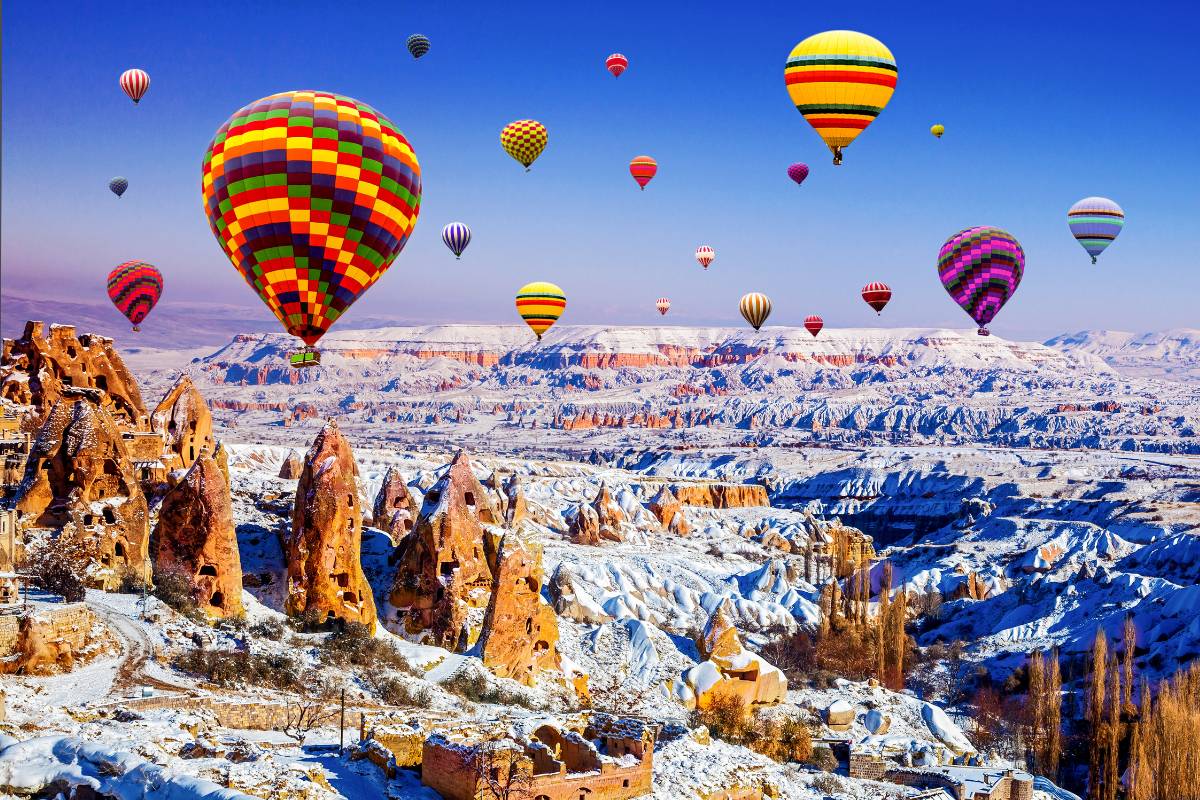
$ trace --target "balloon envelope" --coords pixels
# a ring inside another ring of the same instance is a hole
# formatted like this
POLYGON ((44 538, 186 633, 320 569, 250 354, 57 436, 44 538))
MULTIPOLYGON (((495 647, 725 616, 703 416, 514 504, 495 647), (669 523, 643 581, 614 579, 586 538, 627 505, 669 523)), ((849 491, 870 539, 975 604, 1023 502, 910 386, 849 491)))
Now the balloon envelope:
POLYGON ((455 254, 456 258, 461 257, 462 253, 469 244, 471 239, 471 232, 469 228, 466 224, 459 222, 453 222, 446 225, 442 230, 442 238, 447 247, 455 254))
POLYGON ((743 317, 755 330, 759 330, 771 313, 772 305, 770 300, 764 293, 752 292, 743 296, 739 302, 739 309, 743 317))
POLYGON ((525 322, 536 333, 538 340, 559 318, 566 307, 566 298, 561 288, 550 282, 532 282, 522 287, 518 292, 515 300, 517 311, 525 322))
POLYGON ((135 331, 161 297, 164 284, 162 276, 158 269, 147 263, 135 260, 122 263, 110 272, 107 281, 107 293, 114 305, 133 325, 135 331))
POLYGON ((696 259, 705 270, 715 259, 715 252, 713 248, 706 245, 702 245, 697 248, 695 255, 696 259))
POLYGON ((548 131, 541 123, 534 120, 520 120, 509 123, 501 130, 501 144, 505 151, 513 158, 523 165, 528 172, 531 165, 544 150, 548 142, 548 131))
POLYGON ((655 175, 657 171, 657 162, 652 157, 643 155, 635 157, 631 162, 629 166, 630 174, 643 190, 648 183, 655 175))
POLYGON ((865 285, 861 291, 861 295, 864 301, 879 313, 885 308, 892 296, 892 292, 890 288, 887 284, 880 282, 872 282, 865 285))
POLYGON ((998 228, 980 226, 962 230, 949 238, 939 251, 938 266, 939 277, 947 292, 978 325, 980 335, 989 335, 986 327, 1015 292, 1021 281, 1025 264, 1024 252, 1018 241, 1008 233, 998 228))
POLYGON ((787 169, 788 176, 797 184, 802 184, 809 174, 809 167, 803 163, 792 163, 787 169))
POLYGON ((941 138, 945 131, 945 126, 939 123, 933 125, 930 130, 931 134, 937 138, 941 138))
POLYGON ((656 300, 656 307, 661 315, 666 315, 670 308, 671 304, 670 299, 663 297, 656 300))
POLYGON ((123 91, 137 104, 147 92, 150 84, 149 74, 140 69, 128 69, 119 78, 119 84, 123 91))
POLYGON ((1096 263, 1097 257, 1112 243, 1123 228, 1125 214, 1120 206, 1110 199, 1099 197, 1087 197, 1074 204, 1068 211, 1068 221, 1072 234, 1092 258, 1092 263, 1096 263))
POLYGON ((898 72, 896 62, 887 47, 871 36, 853 31, 837 30, 814 34, 793 47, 785 66, 785 81, 791 100, 834 154, 834 164, 841 164, 841 150, 852 142, 878 115, 890 100, 896 84, 898 72))
POLYGON ((388 118, 364 103, 337 94, 309 90, 278 93, 254 102, 235 112, 217 131, 206 152, 202 168, 203 199, 211 230, 237 270, 289 332, 313 346, 348 308, 387 271, 404 246, 418 218, 421 198, 421 174, 416 155, 403 135, 388 118))
POLYGON ((816 337, 823 328, 823 320, 820 316, 814 315, 809 315, 804 322, 804 326, 812 336, 816 337))
POLYGON ((407 48, 414 59, 419 59, 429 51, 431 44, 429 38, 420 33, 410 35, 407 40, 407 48))
POLYGON ((606 60, 606 67, 614 77, 619 77, 626 69, 629 63, 628 59, 623 54, 615 53, 608 56, 606 60))
POLYGON ((111 192, 120 198, 127 190, 129 185, 127 179, 120 177, 115 177, 110 180, 108 186, 111 192))

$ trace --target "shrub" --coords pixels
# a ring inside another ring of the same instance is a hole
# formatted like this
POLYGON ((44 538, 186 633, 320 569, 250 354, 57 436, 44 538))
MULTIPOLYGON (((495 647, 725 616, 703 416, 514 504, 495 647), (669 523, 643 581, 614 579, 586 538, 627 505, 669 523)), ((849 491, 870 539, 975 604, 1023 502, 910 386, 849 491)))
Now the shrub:
POLYGON ((814 778, 811 785, 824 795, 834 795, 838 793, 842 790, 842 782, 834 775, 830 773, 824 773, 814 778))
POLYGON ((177 612, 187 617, 194 618, 200 614, 190 577, 180 570, 164 569, 155 572, 153 594, 165 604, 177 612))
POLYGON ((463 670, 441 685, 443 689, 472 702, 485 703, 533 708, 533 703, 526 695, 500 683, 490 681, 487 675, 477 670, 463 670))
POLYGON ((81 602, 85 597, 86 589, 83 579, 77 571, 79 563, 55 549, 47 548, 32 554, 28 557, 27 569, 44 590, 62 596, 66 602, 81 602))
POLYGON ((432 693, 429 687, 415 682, 402 680, 395 677, 388 677, 379 681, 374 687, 382 700, 389 705, 406 706, 414 706, 420 708, 429 708, 432 701, 432 693))
POLYGON ((273 617, 265 619, 259 621, 250 626, 249 630, 252 635, 274 641, 281 641, 285 632, 285 625, 278 619, 273 617))
POLYGON ((314 673, 304 670, 300 662, 286 655, 253 654, 242 650, 224 650, 190 649, 175 658, 174 665, 181 670, 198 675, 222 687, 238 686, 248 684, 262 686, 282 691, 309 692, 314 682, 314 673))
POLYGON ((127 566, 122 573, 118 588, 118 592, 128 594, 140 594, 149 589, 142 571, 127 566))
POLYGON ((839 762, 831 748, 824 746, 812 748, 811 756, 804 762, 817 769, 827 772, 831 772, 839 768, 839 762))
POLYGON ((750 724, 745 705, 741 698, 732 694, 720 694, 712 700, 706 708, 694 710, 691 716, 691 727, 706 726, 712 736, 734 744, 743 744, 747 741, 750 724))
POLYGON ((391 643, 385 640, 374 638, 369 627, 361 623, 349 622, 345 626, 329 635, 319 653, 323 662, 337 666, 364 666, 389 668, 405 672, 412 672, 412 666, 406 657, 391 643))

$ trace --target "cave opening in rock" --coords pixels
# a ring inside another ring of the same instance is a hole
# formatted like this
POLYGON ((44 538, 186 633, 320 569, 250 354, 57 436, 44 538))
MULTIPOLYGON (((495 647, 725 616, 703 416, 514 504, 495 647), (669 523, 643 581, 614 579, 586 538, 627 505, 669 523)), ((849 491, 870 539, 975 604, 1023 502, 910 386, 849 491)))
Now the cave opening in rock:
POLYGON ((210 600, 210 604, 215 607, 220 608, 224 608, 224 596, 222 592, 218 591, 213 593, 210 600))
POLYGON ((198 574, 201 576, 206 576, 217 577, 217 571, 214 565, 208 564, 204 564, 200 569, 198 574))

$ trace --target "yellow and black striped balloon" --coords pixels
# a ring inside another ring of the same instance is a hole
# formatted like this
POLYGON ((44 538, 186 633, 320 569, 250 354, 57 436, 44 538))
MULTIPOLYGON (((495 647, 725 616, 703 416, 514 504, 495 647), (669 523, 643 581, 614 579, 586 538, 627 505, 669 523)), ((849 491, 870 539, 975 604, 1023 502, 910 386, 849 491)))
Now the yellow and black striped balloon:
POLYGON ((756 331, 760 329, 770 315, 772 307, 770 299, 764 294, 757 292, 751 292, 742 297, 739 304, 739 308, 742 315, 746 320, 756 331))
POLYGON ((566 298, 561 288, 550 282, 532 282, 522 287, 518 292, 515 300, 517 311, 525 322, 535 333, 540 341, 542 335, 561 317, 566 305, 566 298))

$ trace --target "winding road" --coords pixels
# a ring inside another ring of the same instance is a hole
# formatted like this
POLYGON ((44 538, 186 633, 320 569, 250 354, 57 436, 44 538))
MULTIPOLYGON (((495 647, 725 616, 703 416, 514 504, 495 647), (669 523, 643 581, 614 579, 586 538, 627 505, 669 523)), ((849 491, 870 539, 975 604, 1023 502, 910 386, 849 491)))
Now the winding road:
POLYGON ((146 674, 145 666, 154 653, 154 646, 137 617, 103 599, 103 593, 89 592, 85 602, 108 626, 121 643, 122 655, 109 695, 111 697, 126 697, 135 687, 146 685, 169 691, 189 691, 192 687, 169 682, 146 674))

